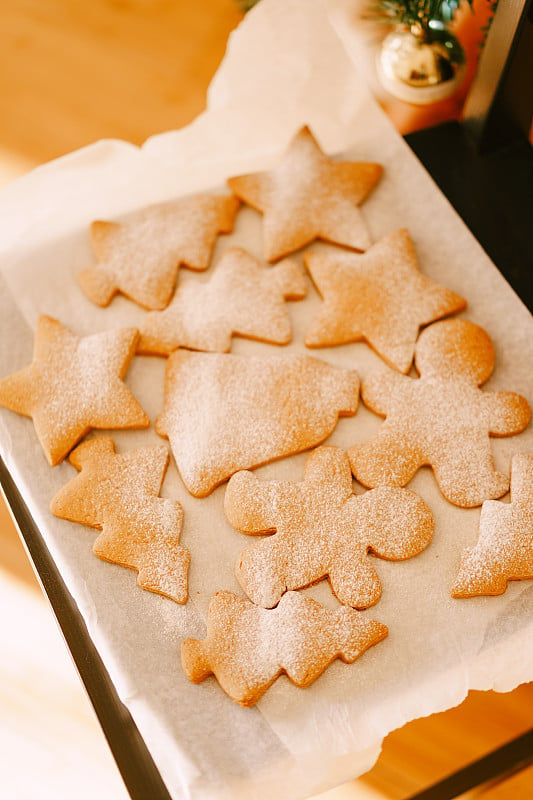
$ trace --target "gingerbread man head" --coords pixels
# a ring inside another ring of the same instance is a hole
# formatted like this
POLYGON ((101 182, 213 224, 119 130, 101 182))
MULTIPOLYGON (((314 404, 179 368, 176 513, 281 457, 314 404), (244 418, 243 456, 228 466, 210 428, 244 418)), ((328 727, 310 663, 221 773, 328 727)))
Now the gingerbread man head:
POLYGON ((477 386, 481 386, 490 376, 494 368, 495 358, 494 348, 490 338, 484 329, 467 320, 454 318, 443 320, 427 327, 420 335, 415 351, 415 365, 420 375, 426 377, 433 375, 443 378, 457 378, 466 380, 477 386))

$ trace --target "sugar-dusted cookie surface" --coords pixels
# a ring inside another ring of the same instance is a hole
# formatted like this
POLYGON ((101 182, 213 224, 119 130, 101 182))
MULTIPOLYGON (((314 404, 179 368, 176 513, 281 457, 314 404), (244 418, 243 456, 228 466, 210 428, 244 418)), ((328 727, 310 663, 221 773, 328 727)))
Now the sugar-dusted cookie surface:
POLYGON ((304 126, 293 139, 279 163, 270 171, 234 177, 228 180, 229 187, 238 197, 263 214, 264 256, 269 261, 273 261, 302 247, 318 237, 334 243, 364 251, 371 243, 366 224, 358 207, 372 190, 381 176, 382 168, 379 164, 363 162, 344 162, 330 160, 322 151, 309 129, 304 126))
POLYGON ((305 344, 309 347, 322 347, 364 340, 391 366, 405 374, 410 368, 420 327, 465 308, 467 303, 463 298, 419 272, 414 244, 407 230, 401 229, 375 243, 364 255, 339 250, 335 252, 306 254, 304 261, 324 302, 306 335, 305 344))
POLYGON ((42 315, 38 320, 35 337, 33 361, 29 366, 0 380, 0 404, 13 411, 32 418, 36 432, 48 461, 53 466, 58 464, 91 428, 108 429, 149 427, 150 421, 123 381, 127 369, 134 355, 139 335, 137 329, 127 328, 107 331, 80 338, 55 319, 42 315))
POLYGON ((287 259, 275 266, 267 268, 241 248, 234 247, 225 252, 212 277, 208 282, 189 281, 179 285, 170 304, 165 310, 150 312, 142 325, 138 352, 166 355, 179 347, 205 351, 226 352, 230 350, 232 334, 276 344, 287 344, 292 336, 290 317, 284 300, 301 300, 306 294, 305 278, 299 264, 287 259))
POLYGON ((182 264, 194 270, 203 270, 208 267, 217 234, 231 232, 239 203, 234 196, 204 194, 181 198, 177 200, 147 207, 132 214, 123 222, 95 221, 91 227, 91 241, 98 264, 81 271, 78 276, 81 287, 89 299, 100 306, 107 306, 118 291, 147 309, 163 309, 171 298, 179 268, 182 264))
POLYGON ((147 447, 119 454, 115 453, 113 439, 105 437, 84 441, 71 454, 69 460, 81 473, 60 490, 51 502, 52 513, 58 517, 100 529, 102 533, 96 539, 93 550, 99 558, 137 570, 139 587, 165 595, 181 604, 187 601, 187 575, 190 557, 189 551, 179 544, 183 515, 181 504, 159 496, 169 458, 167 446, 147 447))
POLYGON ((215 594, 210 603, 207 622, 207 636, 204 640, 188 639, 182 642, 181 654, 184 671, 190 680, 198 684, 213 673, 223 690, 235 701, 244 706, 254 705, 283 672, 299 687, 308 687, 337 658, 352 664, 365 650, 384 639, 389 631, 384 624, 366 618, 364 613, 346 607, 330 610, 296 592, 289 592, 284 595, 277 608, 270 610, 259 608, 228 591, 215 594))
POLYGON ((423 330, 416 346, 414 361, 421 378, 412 378, 387 369, 369 375, 362 383, 362 398, 368 407, 386 419, 373 439, 348 451, 353 473, 364 486, 373 487, 386 484, 398 486, 405 486, 422 465, 431 465, 442 494, 451 502, 462 507, 478 506, 486 499, 499 498, 509 489, 508 478, 495 470, 489 436, 510 436, 520 433, 528 424, 532 412, 526 399, 516 393, 483 391, 479 388, 493 372, 495 354, 491 339, 483 329, 467 320, 450 319, 437 322, 423 330))
POLYGON ((307 457, 304 482, 259 481, 252 472, 239 472, 230 479, 225 496, 225 512, 230 523, 241 532, 249 534, 274 533, 245 549, 237 563, 236 575, 244 591, 254 603, 269 608, 276 605, 285 591, 302 588, 324 577, 328 577, 333 591, 341 603, 358 608, 366 608, 376 603, 381 595, 381 582, 367 554, 372 554, 388 560, 403 560, 418 554, 428 545, 433 535, 434 523, 432 512, 422 499, 408 490, 394 487, 380 487, 357 497, 352 491, 352 477, 346 453, 338 447, 321 446, 307 457))
POLYGON ((166 370, 164 410, 156 422, 157 433, 168 437, 181 477, 190 493, 199 497, 205 496, 238 470, 251 468, 312 447, 326 439, 336 426, 339 416, 351 416, 357 412, 359 381, 356 371, 334 367, 320 360, 303 355, 287 355, 280 357, 245 357, 232 354, 197 353, 179 349, 169 357, 166 370))
POLYGON ((463 554, 458 575, 452 590, 452 597, 463 598, 481 595, 499 595, 505 592, 509 580, 533 579, 533 455, 521 453, 513 456, 511 470, 511 503, 506 503, 494 500, 485 501, 482 507, 479 526, 479 539, 474 547, 466 548, 463 554))

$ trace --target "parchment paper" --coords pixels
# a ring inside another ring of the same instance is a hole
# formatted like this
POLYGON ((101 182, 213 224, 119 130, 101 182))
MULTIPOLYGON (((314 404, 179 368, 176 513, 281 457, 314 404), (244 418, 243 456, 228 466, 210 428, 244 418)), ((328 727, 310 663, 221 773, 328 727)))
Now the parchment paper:
MULTIPOLYGON (((189 496, 172 464, 161 492, 180 501, 186 514, 181 541, 192 553, 189 602, 184 606, 137 588, 135 572, 99 561, 91 554, 95 531, 54 518, 47 509, 52 495, 76 473, 68 463, 49 469, 29 420, 0 409, 0 450, 26 499, 123 700, 133 716, 173 797, 197 800, 208 798, 302 798, 359 775, 374 763, 385 734, 409 720, 459 704, 470 688, 508 690, 533 677, 533 582, 514 582, 501 597, 460 601, 449 598, 463 548, 476 540, 480 509, 455 509, 440 496, 430 469, 421 470, 409 486, 430 504, 437 520, 434 540, 425 552, 408 562, 376 564, 384 587, 382 600, 366 613, 390 626, 389 637, 351 666, 336 662, 309 689, 299 690, 282 676, 254 709, 242 709, 226 697, 212 678, 197 687, 186 680, 179 662, 180 641, 188 635, 203 637, 208 600, 217 589, 230 589, 242 594, 233 575, 234 562, 250 540, 232 529, 222 513, 224 486, 202 501, 189 496)), ((112 218, 148 204, 206 188, 222 189, 225 177, 272 165, 301 124, 310 124, 325 150, 345 158, 376 160, 385 166, 384 177, 362 208, 374 240, 405 226, 415 241, 421 271, 469 299, 463 316, 487 328, 496 346, 496 369, 485 389, 518 391, 533 402, 533 323, 530 315, 369 96, 338 33, 344 17, 323 0, 262 0, 231 38, 228 53, 210 89, 208 110, 187 128, 152 138, 141 150, 123 142, 103 141, 48 165, 6 187, 0 199, 0 376, 30 363, 35 325, 39 313, 54 315, 80 335, 141 321, 144 312, 120 296, 105 310, 92 305, 77 286, 76 273, 93 262, 87 227, 93 218, 112 218)), ((127 382, 153 421, 162 408, 164 359, 137 357, 128 371, 127 382)), ((290 306, 295 338, 288 349, 234 339, 233 352, 266 354, 304 351, 303 336, 321 302, 309 283, 309 298, 290 306)), ((217 241, 212 271, 226 248, 236 243, 261 256, 261 217, 246 207, 239 214, 234 234, 217 241)), ((381 420, 362 406, 354 418, 342 420, 328 442, 347 447, 371 437, 381 420)), ((357 368, 361 377, 382 362, 362 343, 312 352, 330 363, 357 368)), ((491 440, 497 468, 508 473, 513 452, 533 452, 532 427, 517 437, 491 440)), ((306 456, 301 454, 256 470, 261 478, 301 480, 306 456)), ((151 430, 113 433, 119 451, 162 440, 151 430)), ((324 581, 308 592, 328 605, 337 604, 324 581)), ((180 280, 204 279, 181 270, 180 280)), ((340 31, 343 41, 351 41, 349 31, 340 31)))

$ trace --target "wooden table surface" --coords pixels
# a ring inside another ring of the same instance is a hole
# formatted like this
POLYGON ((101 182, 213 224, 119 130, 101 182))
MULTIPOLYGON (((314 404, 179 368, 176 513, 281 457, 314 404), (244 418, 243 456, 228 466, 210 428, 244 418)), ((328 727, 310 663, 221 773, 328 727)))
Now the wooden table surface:
MULTIPOLYGON (((205 107, 206 89, 224 53, 228 36, 243 16, 234 0, 204 0, 200 3, 181 0, 93 0, 87 3, 70 0, 0 0, 0 184, 44 162, 102 138, 121 138, 139 144, 150 135, 187 124, 205 107)), ((0 613, 0 634, 4 642, 0 655, 0 778, 7 752, 15 778, 9 797, 70 798, 81 783, 80 776, 101 775, 99 795, 117 800, 124 794, 82 689, 77 683, 60 637, 51 628, 43 650, 36 652, 27 642, 34 634, 42 614, 49 615, 32 570, 5 507, 0 502, 0 598, 13 597, 12 605, 0 613), (52 779, 54 735, 59 748, 68 740, 80 743, 71 775, 58 761, 56 778, 52 779), (29 669, 31 687, 21 687, 17 675, 29 669), (49 766, 48 784, 44 780, 39 758, 49 766), (74 676, 67 689, 68 703, 64 700, 65 675, 74 676), (23 768, 31 751, 34 768, 23 768), (49 674, 41 667, 48 657, 49 674), (11 750, 1 745, 9 740, 11 750)), ((368 775, 322 796, 331 800, 405 797, 532 726, 533 685, 525 685, 508 694, 473 692, 460 707, 407 725, 387 738, 380 761, 368 775)), ((533 772, 532 768, 484 795, 490 800, 533 799, 533 772)), ((424 123, 419 111, 391 101, 388 111, 403 132, 424 123)), ((453 117, 458 107, 452 104, 448 110, 453 117)))

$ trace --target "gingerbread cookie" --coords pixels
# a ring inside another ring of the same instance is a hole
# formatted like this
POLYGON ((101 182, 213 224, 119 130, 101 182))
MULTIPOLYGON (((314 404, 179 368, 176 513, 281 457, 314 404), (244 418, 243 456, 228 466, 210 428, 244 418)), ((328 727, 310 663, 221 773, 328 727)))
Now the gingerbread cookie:
POLYGON ((101 306, 107 306, 117 292, 121 292, 135 302, 148 309, 161 309, 166 307, 173 292, 179 267, 183 264, 193 270, 205 270, 208 266, 217 234, 231 232, 239 203, 234 196, 197 195, 144 208, 132 214, 123 222, 95 221, 91 227, 91 240, 98 263, 82 271, 78 277, 83 291, 91 301, 101 306))
POLYGON ((28 367, 2 379, 0 383, 0 404, 13 411, 32 418, 37 435, 51 466, 57 465, 91 428, 109 429, 149 427, 150 421, 122 380, 134 355, 139 335, 137 329, 129 328, 109 331, 79 338, 58 321, 47 316, 40 316, 36 329, 33 361, 28 367))
POLYGON ((391 366, 403 373, 408 372, 413 359, 415 344, 421 326, 466 308, 466 300, 420 273, 413 243, 406 229, 401 229, 374 244, 366 253, 359 255, 342 251, 306 254, 304 261, 324 303, 306 335, 305 344, 309 347, 322 347, 364 340, 391 366))
POLYGON ((218 352, 230 351, 232 334, 276 344, 287 344, 291 339, 291 324, 285 300, 301 300, 306 294, 305 278, 297 262, 286 260, 274 267, 267 268, 241 248, 234 247, 226 252, 209 282, 188 281, 179 286, 170 305, 163 311, 149 313, 141 328, 141 339, 137 350, 141 353, 167 355, 180 346, 191 349, 218 352))
POLYGON ((430 543, 434 527, 433 515, 427 505, 414 493, 396 487, 381 487, 356 497, 352 492, 352 477, 347 456, 340 448, 322 446, 308 456, 303 482, 261 482, 250 472, 239 472, 230 479, 225 496, 225 512, 230 523, 241 532, 249 534, 274 534, 243 550, 237 565, 236 574, 240 584, 252 602, 267 608, 275 606, 285 591, 305 587, 324 577, 329 579, 333 591, 341 603, 358 608, 366 608, 376 603, 381 595, 381 582, 368 557, 369 553, 390 560, 403 560, 418 554, 430 543))
POLYGON ((510 504, 492 500, 483 503, 479 526, 479 539, 474 547, 465 549, 461 561, 460 569, 452 591, 452 597, 463 598, 481 595, 499 595, 505 592, 509 580, 533 579, 533 455, 517 454, 512 458, 511 475, 511 500, 510 504))
POLYGON ((102 533, 96 539, 93 550, 99 558, 137 570, 139 587, 165 595, 181 604, 187 601, 187 574, 190 557, 189 551, 178 544, 184 515, 180 504, 167 499, 159 498, 159 494, 169 460, 166 446, 142 448, 122 454, 115 454, 113 439, 106 437, 85 441, 72 452, 69 459, 80 473, 57 493, 51 504, 51 512, 58 517, 100 529, 102 533))
POLYGON ((281 161, 273 170, 235 177, 228 180, 229 187, 243 201, 264 214, 263 225, 264 255, 271 262, 302 247, 318 237, 359 250, 365 250, 371 243, 365 222, 358 207, 374 187, 382 173, 382 166, 374 163, 333 161, 325 156, 309 129, 304 126, 293 139, 281 161))
POLYGON ((353 473, 364 486, 373 487, 385 484, 405 486, 421 466, 430 465, 443 495, 451 502, 462 507, 478 506, 486 499, 501 497, 508 489, 508 478, 494 469, 489 436, 511 436, 519 433, 528 425, 531 412, 528 402, 518 394, 507 392, 484 392, 479 388, 491 375, 494 365, 494 349, 488 334, 480 327, 466 320, 450 319, 435 323, 422 331, 415 350, 415 364, 421 377, 417 379, 387 370, 372 374, 362 382, 362 398, 368 407, 386 419, 375 437, 367 443, 353 447, 348 451, 353 473))
POLYGON ((378 622, 366 619, 363 613, 344 606, 333 611, 322 606, 312 599, 293 592, 286 593, 275 610, 265 610, 239 598, 231 592, 224 591, 216 594, 210 602, 207 624, 207 636, 205 640, 189 639, 182 642, 181 652, 183 668, 189 680, 197 684, 213 673, 223 690, 235 701, 244 706, 254 705, 283 672, 299 687, 308 687, 338 657, 346 663, 353 663, 365 650, 384 639, 388 632, 386 626, 378 622))
POLYGON ((179 349, 169 357, 166 374, 164 411, 156 422, 157 433, 168 437, 181 476, 189 492, 198 497, 204 497, 238 470, 250 468, 315 446, 331 434, 340 416, 351 416, 357 412, 359 380, 356 371, 337 368, 319 360, 301 355, 267 358, 238 356, 230 354, 196 353, 179 349))

